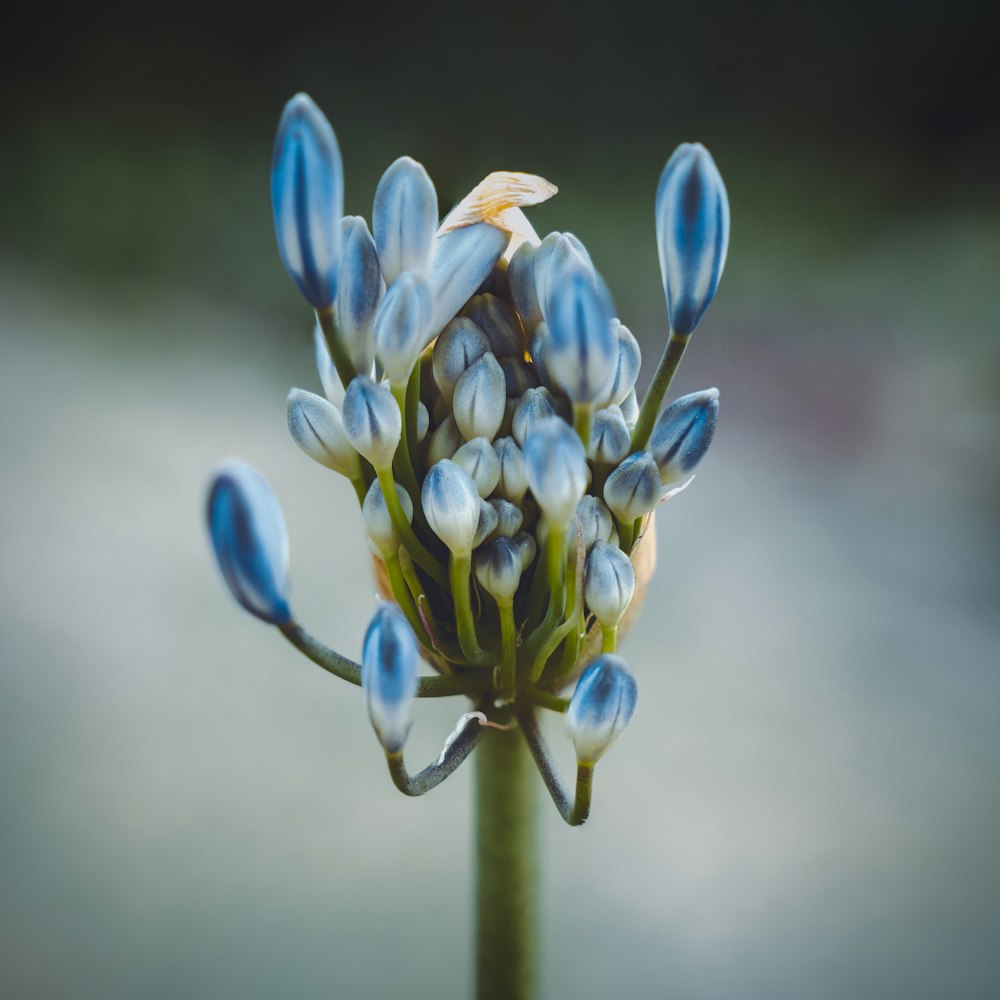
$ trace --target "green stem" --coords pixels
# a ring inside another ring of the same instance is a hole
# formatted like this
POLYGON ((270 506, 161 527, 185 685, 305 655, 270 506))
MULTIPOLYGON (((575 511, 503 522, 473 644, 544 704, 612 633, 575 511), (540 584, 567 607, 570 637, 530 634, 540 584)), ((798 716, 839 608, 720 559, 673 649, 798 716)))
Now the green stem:
POLYGON ((360 505, 363 506, 367 493, 367 487, 362 476, 349 479, 356 493, 360 505))
POLYGON ((456 623, 460 648, 469 662, 480 666, 488 664, 490 657, 480 646, 476 635, 475 622, 472 612, 470 593, 471 569, 471 553, 452 553, 449 560, 449 571, 451 590, 455 608, 456 623))
POLYGON ((582 443, 585 452, 589 450, 593 405, 586 403, 573 403, 574 428, 582 443))
POLYGON ((423 516, 420 504, 420 491, 412 459, 411 442, 415 443, 415 427, 411 433, 407 416, 407 384, 389 386, 400 411, 402 426, 402 431, 394 462, 394 467, 413 503, 415 515, 419 510, 421 521, 423 516))
POLYGON ((606 628, 602 627, 602 653, 615 653, 617 641, 617 626, 606 628))
POLYGON ((501 657, 499 690, 502 698, 507 701, 512 701, 516 694, 516 627, 512 602, 502 604, 498 602, 501 630, 502 653, 501 657))
POLYGON ((634 540, 634 521, 623 519, 618 521, 619 547, 626 555, 630 554, 634 540))
POLYGON ((403 574, 398 555, 392 554, 382 557, 386 569, 393 595, 398 606, 402 609, 416 636, 425 647, 431 648, 431 644, 403 574))
POLYGON ((669 339, 640 410, 639 417, 631 436, 631 449, 634 453, 646 447, 663 399, 668 389, 683 355, 690 337, 690 333, 681 335, 671 331, 669 339))
POLYGON ((390 467, 376 471, 392 522, 403 544, 414 560, 419 565, 443 586, 447 586, 448 580, 447 575, 440 564, 418 539, 406 518, 401 505, 390 467))
POLYGON ((316 310, 316 314, 327 343, 330 354, 345 390, 357 374, 356 370, 336 327, 332 306, 316 310))
POLYGON ((533 761, 521 732, 515 730, 508 732, 490 732, 480 744, 476 754, 476 853, 477 877, 476 1000, 533 1000, 537 995, 539 913, 538 898, 539 874, 536 788, 533 761))

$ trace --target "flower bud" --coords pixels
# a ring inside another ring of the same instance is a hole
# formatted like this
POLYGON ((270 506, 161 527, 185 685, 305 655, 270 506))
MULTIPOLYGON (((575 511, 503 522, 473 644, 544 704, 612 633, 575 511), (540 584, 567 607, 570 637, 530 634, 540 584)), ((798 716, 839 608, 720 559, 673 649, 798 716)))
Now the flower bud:
POLYGON ((430 266, 435 233, 438 222, 438 207, 436 190, 424 167, 407 155, 398 159, 385 171, 376 189, 372 217, 375 243, 382 272, 387 285, 391 285, 405 270, 426 274, 430 266))
POLYGON ((543 513, 552 524, 565 526, 574 515, 576 507, 586 490, 588 482, 588 471, 584 449, 578 436, 565 422, 556 417, 550 417, 534 427, 524 443, 524 455, 529 487, 543 513))
POLYGON ((619 405, 627 426, 631 430, 634 428, 639 416, 640 410, 635 390, 634 388, 619 405))
POLYGON ((494 448, 500 461, 500 475, 495 491, 497 496, 516 505, 520 504, 528 488, 528 482, 524 456, 520 448, 512 437, 503 437, 494 442, 494 448))
POLYGON ((473 549, 477 549, 496 529, 498 522, 498 516, 496 511, 490 503, 480 498, 479 503, 479 518, 473 542, 473 549))
POLYGON ((458 380, 471 365, 490 350, 489 341, 481 329, 469 319, 461 317, 449 323, 435 341, 432 354, 432 366, 435 382, 450 406, 458 380))
POLYGON ((580 523, 582 534, 582 540, 585 551, 589 552, 597 541, 607 542, 611 537, 614 526, 611 514, 606 504, 598 497, 588 494, 583 497, 577 506, 576 516, 580 523))
POLYGON ((725 264, 729 237, 729 206, 725 186, 711 155, 700 143, 684 143, 677 148, 664 168, 656 193, 655 212, 657 240, 662 278, 671 328, 678 334, 689 334, 696 328, 715 293, 725 264))
POLYGON ((367 376, 358 376, 351 381, 346 391, 342 413, 344 428, 351 445, 378 470, 390 467, 401 436, 402 424, 399 408, 388 387, 377 383, 367 376))
POLYGON ((340 250, 340 220, 343 208, 343 169, 337 141, 329 122, 309 96, 301 92, 291 99, 285 107, 278 127, 272 163, 271 182, 272 209, 279 252, 282 262, 306 299, 315 308, 332 307, 336 297, 340 250))
POLYGON ((510 234, 485 223, 477 223, 444 232, 436 237, 433 263, 429 278, 434 305, 431 325, 428 336, 432 339, 449 323, 490 274, 509 243, 510 234))
POLYGON ((537 544, 534 537, 528 533, 523 531, 515 535, 513 540, 517 548, 521 562, 522 572, 526 571, 531 565, 534 560, 537 553, 537 544))
POLYGON ((452 456, 454 462, 462 467, 469 474, 476 486, 479 495, 483 498, 489 497, 498 483, 500 474, 500 460, 491 442, 486 437, 477 437, 462 445, 452 456))
POLYGON ((594 462, 599 464, 616 465, 628 455, 631 447, 630 433, 619 406, 613 405, 595 412, 592 418, 590 443, 587 456, 594 462))
POLYGON ((562 392, 562 388, 555 380, 548 363, 548 358, 550 337, 547 325, 543 322, 537 326, 530 342, 530 352, 532 363, 541 385, 553 392, 562 392))
POLYGON ((412 272, 401 273, 389 288, 375 318, 374 325, 375 351, 391 384, 396 387, 405 385, 425 344, 432 307, 429 288, 423 278, 412 272))
POLYGON ((536 286, 536 291, 544 318, 548 320, 548 311, 554 280, 566 266, 579 268, 593 276, 595 272, 590 254, 579 239, 574 234, 554 232, 547 235, 538 248, 534 271, 536 286))
POLYGON ((424 513, 429 526, 451 552, 458 554, 467 553, 473 549, 480 520, 480 498, 473 482, 466 471, 452 461, 446 459, 436 462, 424 478, 421 497, 424 513))
POLYGON ((632 521, 654 510, 658 503, 662 491, 659 472, 652 455, 646 450, 629 456, 608 477, 604 490, 604 498, 611 511, 622 521, 632 521))
POLYGON ((535 427, 544 421, 556 415, 550 391, 543 387, 528 389, 523 395, 514 412, 512 422, 512 431, 515 441, 522 446, 535 427))
POLYGON ((214 472, 207 501, 207 523, 216 561, 231 594, 244 609, 264 621, 276 625, 283 625, 292 621, 288 601, 288 565, 289 551, 287 531, 280 505, 266 481, 253 467, 239 460, 231 459, 220 464, 214 472))
POLYGON ((507 276, 511 298, 522 321, 526 332, 531 333, 542 320, 542 313, 536 288, 535 269, 539 247, 525 241, 512 256, 508 267, 507 276))
POLYGON ((506 500, 498 498, 494 498, 489 501, 496 511, 498 516, 498 522, 495 531, 497 535, 512 538, 520 531, 523 523, 523 515, 520 509, 514 504, 506 500))
POLYGON ((360 458, 347 437, 340 413, 336 407, 318 395, 294 387, 289 394, 287 402, 287 421, 291 436, 300 449, 316 462, 351 479, 357 478, 361 474, 360 458))
POLYGON ((357 215, 341 220, 342 247, 336 303, 336 325, 357 372, 366 375, 371 373, 374 360, 373 324, 385 289, 373 240, 364 219, 357 215))
POLYGON ((584 595, 589 608, 603 628, 615 628, 631 602, 635 589, 635 573, 629 557, 617 547, 602 541, 595 541, 586 562, 584 595))
POLYGON ((609 404, 620 404, 634 388, 641 368, 641 350, 636 339, 628 329, 616 319, 612 319, 611 327, 616 341, 617 356, 614 376, 606 393, 609 404))
POLYGON ((521 555, 518 547, 511 539, 502 536, 495 539, 478 552, 475 561, 476 576, 481 586, 502 605, 510 604, 513 600, 519 584, 522 573, 521 555))
POLYGON ((490 349, 497 358, 513 357, 522 357, 526 346, 520 320, 510 305, 492 294, 480 294, 470 300, 464 311, 464 315, 475 323, 486 335, 490 344, 490 349))
POLYGON ((521 357, 502 357, 499 361, 505 377, 506 394, 509 400, 518 401, 529 388, 537 388, 540 383, 536 372, 533 366, 521 357))
POLYGON ((452 401, 454 416, 459 429, 467 440, 481 436, 492 440, 497 433, 503 421, 505 411, 506 391, 504 376, 498 361, 492 353, 488 352, 478 360, 459 378, 452 401))
POLYGON ((678 399, 660 413, 655 423, 650 437, 649 448, 659 468, 661 481, 665 485, 675 482, 691 472, 705 454, 714 436, 718 418, 719 394, 715 387, 687 395, 678 399))
POLYGON ((414 702, 418 685, 418 653, 417 640, 403 614, 396 605, 385 601, 379 605, 367 630, 364 640, 361 669, 362 688, 371 722, 381 744, 388 753, 397 753, 402 750, 412 725, 414 702))
MULTIPOLYGON (((362 507, 362 518, 369 541, 374 552, 384 559, 397 553, 402 542, 392 521, 380 483, 375 479, 367 491, 362 507)), ((396 483, 396 489, 402 509, 408 523, 412 523, 413 507, 411 497, 400 484, 396 483)))
POLYGON ((430 420, 427 408, 423 402, 418 402, 417 412, 416 435, 418 443, 423 441, 428 432, 430 420))
POLYGON ((627 727, 634 713, 637 699, 637 685, 628 667, 622 658, 613 654, 604 654, 592 662, 583 672, 578 682, 566 714, 567 726, 576 751, 578 761, 583 764, 594 764, 617 740, 627 727))
POLYGON ((439 425, 432 434, 428 447, 427 458, 427 465, 432 466, 443 459, 451 459, 460 447, 465 443, 453 416, 449 414, 439 425))

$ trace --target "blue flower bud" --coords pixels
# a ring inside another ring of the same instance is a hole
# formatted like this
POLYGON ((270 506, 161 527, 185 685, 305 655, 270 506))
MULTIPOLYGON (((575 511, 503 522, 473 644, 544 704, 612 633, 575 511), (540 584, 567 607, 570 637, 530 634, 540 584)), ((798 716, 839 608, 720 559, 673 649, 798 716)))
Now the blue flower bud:
POLYGON ((453 461, 465 469, 475 484, 481 498, 488 498, 498 484, 500 473, 500 460, 490 440, 484 437, 478 437, 469 441, 454 452, 453 461))
POLYGON ((545 517, 555 525, 564 526, 572 519, 578 503, 586 491, 589 475, 584 449, 577 434, 561 418, 551 417, 534 427, 524 443, 524 457, 529 487, 545 517))
POLYGON ((485 437, 491 440, 496 436, 504 419, 506 399, 506 385, 502 369, 494 355, 488 351, 471 366, 458 380, 452 402, 455 420, 462 435, 468 440, 477 437, 485 437))
POLYGON ((614 744, 627 727, 634 713, 637 700, 637 685, 626 663, 621 657, 611 654, 603 654, 585 669, 578 682, 566 714, 567 726, 580 763, 593 764, 614 744))
POLYGON ((275 142, 271 179, 272 208, 279 251, 283 264, 308 302, 316 309, 333 306, 336 297, 340 251, 340 223, 343 207, 343 171, 340 153, 334 132, 322 112, 306 94, 300 93, 288 102, 281 117, 275 142))
POLYGON ((379 741, 388 753, 398 753, 403 748, 413 722, 413 709, 418 683, 418 652, 417 641, 403 614, 396 605, 386 602, 379 605, 367 630, 364 640, 361 669, 362 687, 370 719, 379 741))
POLYGON ((428 447, 427 458, 427 464, 431 467, 443 459, 451 459, 465 442, 459 430, 453 415, 449 414, 439 425, 432 434, 428 447))
POLYGON ((471 365, 490 350, 490 344, 484 332, 471 320, 461 317, 449 323, 435 341, 432 354, 432 368, 436 384, 450 406, 458 380, 471 365))
POLYGON ((508 501, 500 498, 494 498, 489 501, 496 511, 498 516, 498 522, 495 531, 497 535, 512 538, 520 531, 523 523, 523 514, 518 506, 508 501))
POLYGON ((596 541, 606 542, 610 540, 614 527, 612 516, 606 504, 598 497, 588 494, 583 497, 577 506, 576 516, 581 525, 582 539, 585 551, 589 552, 596 541))
POLYGON ((381 268, 387 285, 391 285, 402 272, 411 271, 426 274, 430 266, 435 232, 438 224, 438 207, 436 190, 424 167, 407 155, 396 160, 383 174, 375 194, 372 217, 375 243, 381 268))
MULTIPOLYGON (((371 547, 376 554, 383 558, 397 554, 402 541, 393 522, 380 484, 376 478, 367 491, 362 507, 362 518, 371 547)), ((412 523, 413 507, 411 497, 400 484, 396 482, 396 489, 401 507, 408 523, 412 523)))
POLYGON ((543 315, 546 320, 554 281, 566 266, 579 268, 593 276, 595 273, 591 257, 581 241, 574 234, 554 232, 547 235, 538 248, 534 269, 536 291, 543 315))
POLYGON ((359 216, 347 216, 341 222, 341 255, 335 312, 337 328, 358 374, 371 374, 374 357, 373 324, 385 289, 374 243, 365 220, 359 216))
POLYGON ((522 563, 519 548, 510 538, 501 536, 495 539, 477 553, 474 565, 477 579, 482 587, 501 604, 509 604, 513 599, 519 585, 522 572, 522 563))
POLYGON ((405 386, 419 355, 426 343, 432 308, 429 288, 423 278, 411 272, 401 273, 389 288, 375 318, 374 329, 375 351, 392 386, 405 386))
POLYGON ((514 357, 522 357, 526 346, 520 320, 510 305, 491 294, 482 294, 471 298, 463 314, 474 322, 486 335, 490 344, 490 349, 497 358, 514 357))
POLYGON ((345 432, 352 446, 378 470, 390 467, 402 434, 402 422, 398 406, 388 387, 365 376, 358 376, 351 381, 345 394, 342 415, 345 432))
POLYGON ((291 436, 300 449, 315 461, 351 479, 357 478, 361 474, 360 458, 347 437, 340 412, 331 403, 319 396, 301 389, 294 388, 290 391, 287 402, 287 421, 291 436))
POLYGON ((450 322, 490 274, 507 247, 511 235, 484 222, 443 232, 435 238, 434 257, 429 279, 434 303, 433 315, 428 337, 433 338, 450 322))
POLYGON ((508 284, 512 300, 524 326, 525 331, 530 334, 542 320, 542 312, 536 287, 535 270, 539 247, 526 241, 515 251, 510 260, 507 273, 508 284))
POLYGON ((498 515, 494 507, 480 497, 479 504, 479 518, 473 542, 473 549, 477 549, 495 531, 498 524, 498 515))
POLYGON ((589 608, 603 628, 615 628, 632 600, 636 583, 634 569, 629 559, 621 549, 604 541, 595 541, 586 562, 584 595, 589 608))
POLYGON ((590 443, 587 456, 595 463, 609 465, 616 465, 628 455, 631 447, 630 432, 620 408, 613 405, 595 412, 592 419, 590 443))
POLYGON ((662 490, 658 468, 651 454, 647 450, 629 456, 610 475, 605 483, 604 498, 610 510, 622 521, 631 521, 654 510, 658 503, 662 490))
POLYGON ((719 394, 715 387, 681 397, 661 412, 655 423, 650 437, 649 448, 659 469, 661 480, 664 485, 677 481, 691 472, 705 454, 714 436, 718 418, 719 394))
POLYGON ((528 488, 528 480, 523 452, 512 437, 503 437, 494 442, 494 448, 500 461, 500 475, 495 491, 497 496, 516 505, 520 504, 528 488))
POLYGON ((612 404, 620 404, 633 390, 641 368, 641 351, 637 340, 628 329, 615 318, 611 325, 617 348, 616 370, 607 393, 607 401, 612 404))
POLYGON ((469 553, 473 549, 480 520, 480 498, 473 482, 466 471, 452 461, 446 459, 437 462, 427 474, 424 480, 421 496, 423 508, 428 525, 452 552, 458 554, 469 553))
POLYGON ((712 157, 700 143, 684 143, 678 147, 665 166, 656 192, 655 213, 657 240, 662 278, 671 328, 679 334, 689 334, 696 328, 715 293, 724 267, 728 246, 730 221, 728 200, 724 184, 712 157))
POLYGON ((515 440, 518 444, 523 446, 525 441, 535 427, 543 421, 555 416, 555 410, 549 390, 543 387, 526 389, 513 414, 512 423, 512 433, 515 440))
POLYGON ((207 501, 207 523, 215 557, 225 582, 236 601, 247 611, 266 622, 283 626, 292 620, 288 602, 288 568, 289 550, 286 526, 280 506, 266 480, 251 466, 239 460, 231 459, 220 464, 214 472, 207 501))

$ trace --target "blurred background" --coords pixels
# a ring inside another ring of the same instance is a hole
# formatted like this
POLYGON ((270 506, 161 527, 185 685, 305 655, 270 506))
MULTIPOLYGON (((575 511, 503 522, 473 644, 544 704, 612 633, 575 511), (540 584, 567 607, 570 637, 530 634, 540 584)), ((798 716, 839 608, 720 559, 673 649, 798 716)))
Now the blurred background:
MULTIPOLYGON (((699 1000, 994 997, 1000 970, 1000 655, 996 443, 1000 434, 1000 71, 989 2, 901 0, 693 4, 307 5, 290 0, 255 14, 244 4, 207 0, 195 6, 35 5, 9 33, 0 72, 0 476, 0 992, 6 997, 463 997, 469 984, 471 774, 465 770, 424 800, 404 800, 390 785, 358 691, 332 680, 231 604, 211 562, 200 517, 206 476, 218 457, 237 453, 265 471, 285 506, 292 536, 294 599, 305 624, 354 656, 375 599, 351 488, 309 461, 287 440, 283 398, 292 384, 316 391, 308 312, 276 257, 266 191, 272 138, 283 102, 304 88, 337 128, 347 172, 346 210, 367 215, 380 171, 403 152, 427 164, 445 210, 491 169, 536 171, 560 185, 558 197, 530 213, 537 229, 577 232, 614 289, 621 318, 641 338, 648 380, 666 331, 651 212, 658 172, 678 141, 703 140, 729 186, 733 224, 727 273, 676 380, 675 393, 720 386, 721 431, 695 482, 660 518, 658 573, 640 623, 624 645, 642 691, 634 726, 598 769, 593 821, 570 831, 544 806, 545 995, 590 1000, 625 995, 699 1000)), ((434 757, 458 709, 441 701, 420 712, 412 762, 434 757)))

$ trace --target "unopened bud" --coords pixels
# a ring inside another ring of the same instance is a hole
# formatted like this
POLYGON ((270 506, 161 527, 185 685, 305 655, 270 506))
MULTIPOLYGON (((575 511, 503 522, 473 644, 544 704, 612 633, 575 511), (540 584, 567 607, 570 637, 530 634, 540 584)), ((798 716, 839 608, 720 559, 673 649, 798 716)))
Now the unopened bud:
POLYGON ((658 467, 652 455, 646 450, 629 456, 608 477, 604 490, 604 498, 611 511, 622 521, 631 521, 655 510, 662 491, 658 467))
POLYGON ((641 350, 635 337, 621 322, 614 318, 611 325, 616 344, 616 353, 615 374, 607 391, 607 399, 610 404, 620 404, 633 390, 641 368, 641 350))
POLYGON ((429 526, 451 552, 459 554, 472 552, 480 520, 480 498, 473 482, 466 471, 448 459, 436 463, 427 474, 424 480, 421 496, 424 513, 429 526))
POLYGON ((495 491, 496 495, 516 505, 520 504, 528 488, 528 480, 523 452, 512 437, 503 437, 494 442, 494 448, 500 461, 500 475, 495 491))
POLYGON ((479 506, 479 517, 475 535, 473 541, 473 549, 478 549, 485 541, 491 535, 495 532, 498 522, 498 516, 494 507, 488 502, 480 497, 479 506))
POLYGON ((638 420, 640 409, 634 388, 619 405, 626 423, 631 431, 634 427, 638 420))
POLYGON ((481 436, 492 440, 497 433, 503 421, 506 401, 506 390, 503 372, 495 356, 488 352, 478 360, 459 378, 453 399, 453 412, 460 431, 467 440, 481 436))
POLYGON ((300 449, 315 461, 351 479, 356 479, 361 473, 360 458, 348 439, 340 413, 331 403, 319 396, 296 387, 290 391, 287 402, 287 421, 291 436, 300 449))
POLYGON ((436 190, 424 167, 408 156, 399 158, 385 171, 376 190, 372 217, 375 242, 381 267, 386 283, 390 286, 405 270, 426 274, 430 266, 435 232, 438 224, 438 207, 436 190))
POLYGON ((566 714, 567 726, 576 751, 578 761, 583 764, 594 764, 617 740, 627 727, 635 711, 637 696, 636 683, 625 661, 615 654, 603 654, 585 669, 578 682, 566 714))
POLYGON ((583 497, 577 506, 576 516, 580 523, 582 534, 582 540, 585 551, 589 552, 597 541, 607 542, 611 537, 614 526, 612 516, 606 504, 598 497, 588 494, 583 497))
POLYGON ((595 463, 609 465, 618 465, 629 453, 631 445, 630 433, 619 406, 613 405, 597 411, 592 416, 590 443, 587 456, 595 463))
POLYGON ((492 294, 480 294, 470 300, 463 314, 474 322, 485 334, 489 340, 491 352, 499 359, 512 356, 522 357, 526 346, 520 320, 510 305, 492 294))
MULTIPOLYGON (((374 551, 383 559, 396 554, 402 542, 391 517, 380 483, 375 479, 367 491, 362 507, 362 517, 367 535, 374 551)), ((396 489, 402 510, 408 523, 412 523, 413 513, 412 500, 404 488, 397 482, 396 489)))
POLYGON ((714 436, 718 418, 719 394, 716 387, 683 396, 675 401, 658 416, 650 437, 649 448, 659 468, 661 480, 664 485, 675 482, 691 472, 704 456, 714 436))
POLYGON ((497 535, 508 537, 514 537, 521 529, 523 522, 523 515, 520 508, 506 500, 498 498, 494 498, 489 501, 496 511, 498 516, 498 522, 495 531, 497 535))
POLYGON ((457 451, 465 442, 453 416, 448 414, 431 435, 427 455, 427 464, 431 466, 444 459, 451 459, 457 451))
POLYGON ((435 382, 450 407, 458 381, 471 365, 490 350, 490 344, 484 332, 470 320, 460 317, 448 324, 435 341, 432 354, 432 367, 435 382))
POLYGON ((586 561, 585 596, 587 604, 603 628, 615 628, 631 602, 635 589, 635 574, 631 561, 620 548, 603 541, 596 541, 586 561))
POLYGON ((527 389, 514 411, 512 421, 512 433, 516 442, 523 447, 526 439, 540 423, 555 416, 555 410, 551 393, 544 387, 527 389))
POLYGON ((484 498, 488 498, 498 484, 500 473, 500 460, 491 442, 486 437, 477 437, 461 446, 453 455, 453 460, 469 474, 476 486, 479 495, 484 498))
POLYGON ((508 604, 512 602, 518 587, 522 573, 522 562, 518 547, 511 539, 502 536, 495 539, 478 552, 475 561, 475 572, 480 585, 501 604, 508 604))
POLYGON ((373 325, 385 288, 374 243, 365 220, 359 216, 350 216, 341 221, 342 247, 336 303, 336 325, 358 374, 370 375, 374 360, 373 325))
POLYGON ((377 383, 367 376, 357 376, 350 382, 345 395, 342 415, 345 432, 352 446, 377 469, 389 468, 401 437, 402 425, 399 408, 387 385, 377 383))
POLYGON ((511 258, 508 268, 507 275, 511 298, 524 325, 525 331, 530 334, 542 320, 542 313, 536 288, 535 267, 539 247, 525 241, 516 251, 511 258))
POLYGON ((391 384, 395 386, 405 386, 420 353, 425 345, 432 307, 429 288, 423 278, 412 272, 403 272, 390 286, 375 317, 374 328, 375 351, 391 384))
POLYGON ((397 753, 402 750, 412 725, 414 702, 418 685, 418 653, 417 640, 403 614, 395 604, 385 602, 379 605, 365 635, 362 658, 361 681, 370 720, 381 744, 388 753, 397 753))
POLYGON ((524 445, 524 455, 529 487, 542 512, 552 524, 563 526, 570 521, 580 500, 586 491, 588 480, 588 471, 584 449, 578 436, 565 422, 556 417, 550 417, 533 428, 524 445))

